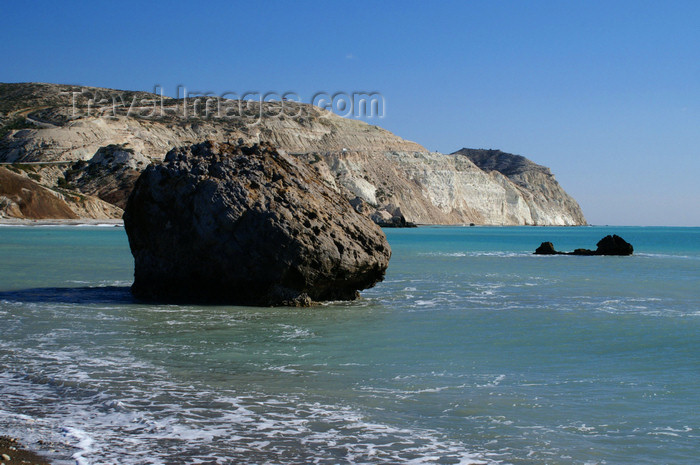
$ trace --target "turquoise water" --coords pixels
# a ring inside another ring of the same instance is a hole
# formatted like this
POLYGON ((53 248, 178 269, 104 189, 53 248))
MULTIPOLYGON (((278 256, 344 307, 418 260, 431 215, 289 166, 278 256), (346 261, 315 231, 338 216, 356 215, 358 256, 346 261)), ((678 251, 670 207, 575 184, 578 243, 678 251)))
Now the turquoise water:
POLYGON ((133 301, 128 291, 133 265, 123 228, 85 228, 1 227, 0 232, 0 434, 14 435, 48 454, 59 464, 306 463, 547 464, 698 464, 700 446, 700 228, 541 228, 431 227, 385 231, 394 250, 386 281, 363 293, 363 301, 303 309, 145 305, 133 301), (634 257, 531 256, 541 241, 551 240, 560 251, 594 247, 601 236, 617 233, 636 246, 634 257))

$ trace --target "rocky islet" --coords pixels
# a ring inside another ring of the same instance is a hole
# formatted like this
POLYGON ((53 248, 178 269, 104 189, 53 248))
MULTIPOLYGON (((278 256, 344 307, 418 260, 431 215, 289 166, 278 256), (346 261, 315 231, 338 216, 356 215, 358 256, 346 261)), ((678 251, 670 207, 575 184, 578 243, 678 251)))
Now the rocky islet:
POLYGON ((317 301, 356 299, 359 290, 370 287, 383 279, 392 252, 381 229, 367 217, 355 211, 346 199, 324 182, 312 169, 266 143, 248 145, 241 141, 235 144, 208 142, 171 150, 162 164, 148 167, 138 180, 126 206, 124 223, 135 262, 135 280, 131 290, 138 298, 161 301, 220 303, 248 305, 282 305, 305 306, 317 301))
POLYGON ((594 250, 580 248, 576 249, 572 252, 562 252, 555 249, 552 242, 542 242, 540 246, 535 250, 534 254, 539 255, 569 255, 592 256, 598 256, 602 255, 609 256, 625 256, 632 255, 634 250, 633 246, 618 235, 609 235, 604 237, 596 244, 597 248, 594 250))

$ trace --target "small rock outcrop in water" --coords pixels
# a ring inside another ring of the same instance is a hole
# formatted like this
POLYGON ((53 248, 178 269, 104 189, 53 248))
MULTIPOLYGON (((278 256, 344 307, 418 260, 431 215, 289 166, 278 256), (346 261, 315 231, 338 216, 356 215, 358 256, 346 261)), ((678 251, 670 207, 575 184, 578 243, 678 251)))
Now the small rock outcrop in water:
POLYGON ((633 246, 618 235, 608 235, 602 239, 597 244, 596 254, 601 255, 633 255, 633 246))
POLYGON ((545 255, 552 255, 558 254, 562 253, 555 250, 552 242, 544 242, 535 250, 534 254, 545 255))
POLYGON ((543 255, 619 255, 621 256, 633 254, 633 246, 617 235, 609 235, 598 241, 596 250, 584 249, 576 249, 572 252, 560 252, 556 250, 551 242, 544 242, 535 250, 534 254, 543 255))
POLYGON ((126 206, 124 222, 135 263, 134 295, 147 300, 205 302, 251 305, 309 305, 312 301, 356 299, 359 290, 371 287, 383 279, 391 253, 385 235, 370 219, 357 213, 346 199, 322 181, 314 171, 266 143, 251 145, 206 142, 201 144, 170 150, 162 164, 149 166, 137 181, 126 206))

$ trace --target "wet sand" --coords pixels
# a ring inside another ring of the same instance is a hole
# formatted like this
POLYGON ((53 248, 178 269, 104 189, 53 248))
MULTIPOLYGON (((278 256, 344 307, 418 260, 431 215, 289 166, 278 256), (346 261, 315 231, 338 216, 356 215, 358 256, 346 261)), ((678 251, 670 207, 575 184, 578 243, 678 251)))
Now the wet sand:
POLYGON ((6 465, 16 464, 35 465, 50 465, 50 462, 45 458, 31 451, 25 449, 19 441, 13 438, 4 436, 0 436, 0 463, 4 463, 6 465))

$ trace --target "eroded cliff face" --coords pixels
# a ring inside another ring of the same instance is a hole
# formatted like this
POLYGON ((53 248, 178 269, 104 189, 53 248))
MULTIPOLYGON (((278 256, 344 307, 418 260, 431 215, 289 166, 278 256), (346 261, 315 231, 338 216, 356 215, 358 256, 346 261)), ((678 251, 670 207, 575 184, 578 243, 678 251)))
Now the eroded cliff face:
POLYGON ((403 217, 408 221, 425 224, 482 224, 513 225, 528 224, 571 225, 586 224, 580 208, 563 190, 550 173, 531 169, 509 174, 474 162, 468 154, 439 154, 373 125, 344 118, 310 105, 291 102, 270 102, 263 105, 230 101, 224 103, 244 105, 249 112, 248 116, 231 117, 212 112, 205 118, 195 102, 169 99, 161 102, 165 109, 159 116, 148 116, 154 108, 128 106, 129 101, 143 102, 161 97, 145 93, 126 93, 123 99, 128 104, 122 107, 102 106, 98 112, 95 107, 73 106, 72 94, 79 91, 86 95, 109 96, 121 92, 108 89, 80 88, 50 84, 0 84, 0 94, 6 97, 0 106, 0 122, 4 128, 0 135, 0 162, 65 162, 63 182, 55 166, 45 165, 35 169, 47 171, 41 177, 46 187, 53 188, 58 181, 90 197, 97 197, 116 206, 114 217, 119 215, 138 174, 147 164, 127 166, 117 157, 112 165, 105 164, 102 154, 117 147, 141 161, 160 162, 170 149, 204 141, 257 143, 265 141, 308 163, 335 189, 347 197, 356 208, 376 219, 403 217), (96 167, 87 172, 85 164, 96 167))
POLYGON ((515 155, 496 150, 472 149, 464 148, 452 154, 454 156, 464 156, 470 159, 473 163, 484 171, 495 176, 500 175, 507 179, 525 201, 529 210, 532 224, 587 224, 578 203, 571 196, 567 194, 557 181, 549 168, 537 164, 520 155, 515 155))
POLYGON ((58 189, 50 189, 31 179, 22 170, 14 171, 0 166, 0 218, 33 219, 77 219, 81 218, 96 219, 117 218, 121 213, 121 209, 98 198, 71 191, 58 189))

